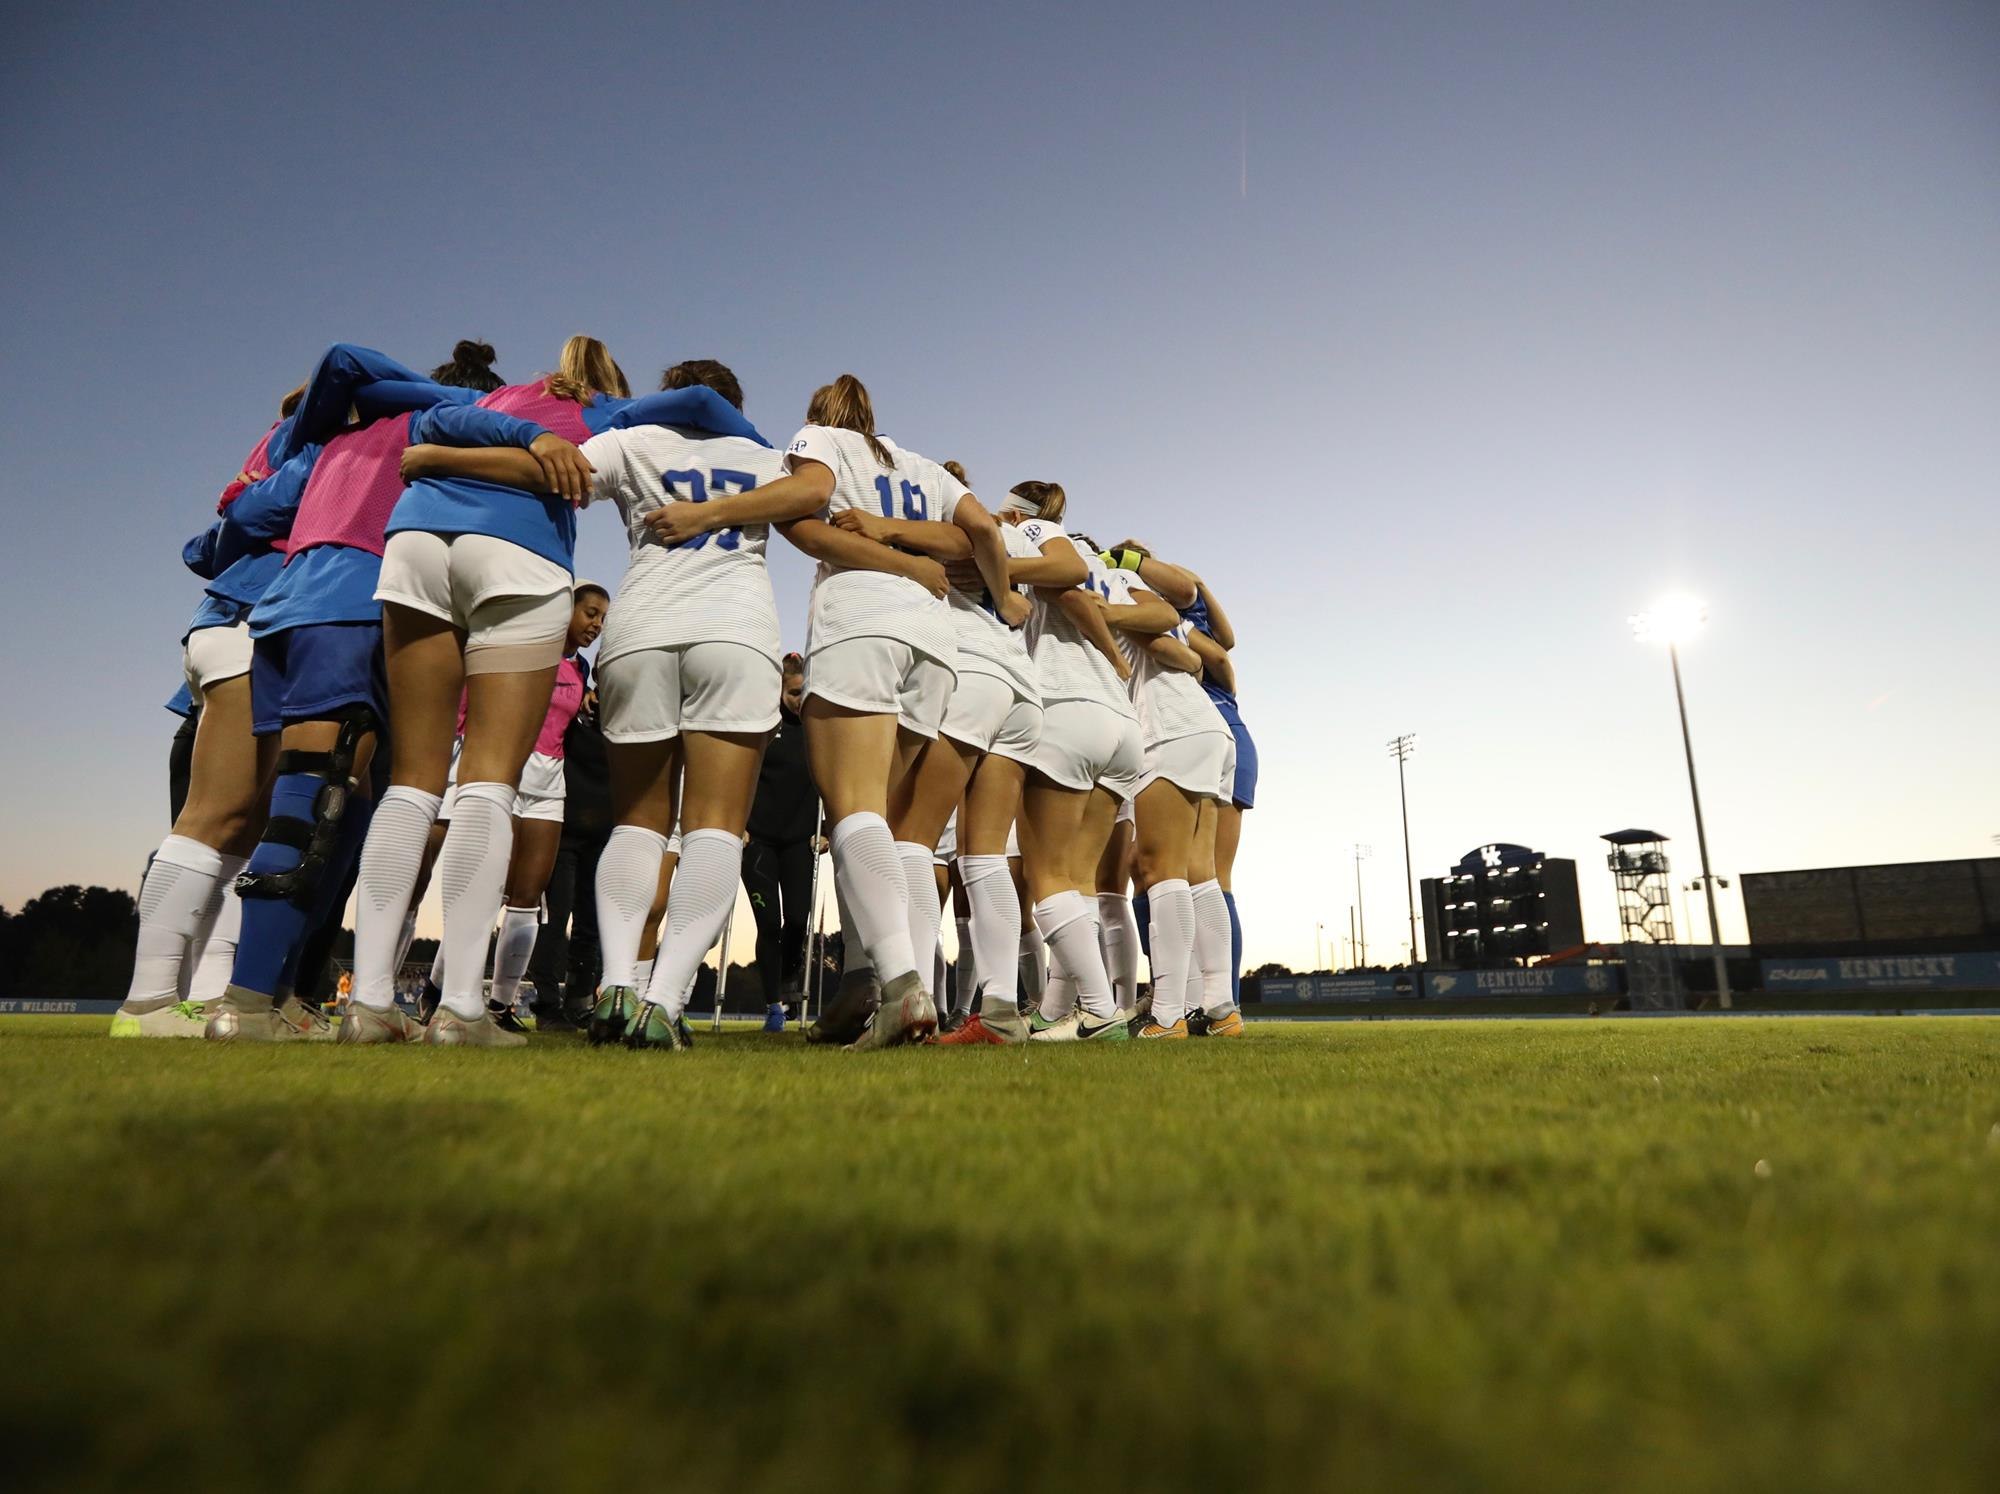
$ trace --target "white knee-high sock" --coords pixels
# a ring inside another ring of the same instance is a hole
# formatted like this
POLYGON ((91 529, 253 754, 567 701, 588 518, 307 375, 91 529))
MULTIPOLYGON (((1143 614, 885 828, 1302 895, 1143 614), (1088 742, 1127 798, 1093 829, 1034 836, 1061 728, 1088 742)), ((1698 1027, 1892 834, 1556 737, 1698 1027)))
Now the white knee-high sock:
POLYGON ((831 838, 836 878, 845 893, 845 909, 851 912, 872 965, 885 986, 916 969, 908 916, 908 893, 894 842, 883 818, 869 811, 848 815, 833 827, 831 838))
POLYGON ((441 991, 444 983, 445 965, 445 949, 441 938, 435 951, 429 974, 429 984, 441 991))
POLYGON ((959 867, 970 910, 968 951, 962 937, 961 963, 970 963, 975 975, 971 1007, 976 1007, 989 997, 997 1004, 1014 1005, 1017 980, 1022 963, 1021 911, 1017 892, 1004 855, 960 856, 959 867))
MULTIPOLYGON (((1199 999, 1205 1011, 1214 1015, 1226 1011, 1232 1002, 1231 981, 1231 935, 1228 908, 1217 880, 1211 879, 1191 887, 1195 929, 1194 949, 1195 964, 1200 973, 1199 999)), ((1196 999, 1197 988, 1190 983, 1190 1001, 1196 999)))
POLYGON ((1034 921, 1048 943, 1053 965, 1074 986, 1075 996, 1086 1014, 1098 1022, 1110 1019, 1116 1010, 1098 939, 1097 915, 1093 903, 1076 890, 1067 890, 1040 901, 1033 909, 1034 921))
POLYGON ((1076 1005, 1076 988, 1069 978, 1052 965, 1037 1009, 1045 1022, 1058 1022, 1072 1013, 1076 1005))
POLYGON ((972 919, 958 917, 955 921, 958 955, 953 971, 954 985, 952 1008, 955 1013, 966 1014, 972 1010, 974 996, 977 990, 977 967, 973 949, 972 919))
POLYGON ((503 909, 498 936, 495 941, 494 970, 490 999, 494 1004, 512 1007, 518 998, 520 984, 532 953, 540 922, 539 909, 508 906, 503 909))
POLYGON ((135 960, 124 1006, 133 1011, 152 1011, 181 999, 184 967, 190 967, 201 951, 191 944, 205 918, 212 923, 222 896, 222 856, 210 846, 188 837, 169 834, 161 844, 144 879, 139 902, 139 929, 135 960))
POLYGON ((683 832, 681 856, 671 884, 664 933, 649 984, 647 999, 663 1005, 671 1016, 679 1016, 685 1007, 686 993, 710 948, 717 942, 734 906, 741 872, 743 843, 739 837, 722 829, 702 829, 683 832))
POLYGON ((914 967, 935 985, 933 967, 939 943, 941 912, 936 886, 932 851, 916 843, 897 841, 894 845, 901 863, 907 901, 907 915, 914 967))
POLYGON ((452 817, 436 866, 442 892, 446 964, 443 1004, 464 1020, 478 1020, 485 1012, 484 976, 488 943, 501 907, 513 840, 512 810, 516 792, 514 786, 492 781, 459 784, 452 817))
POLYGON ((403 785, 393 785, 384 793, 374 812, 362 853, 357 886, 355 961, 351 1000, 384 1011, 394 1005, 394 980, 401 929, 410 912, 415 883, 421 871, 425 846, 442 804, 442 797, 403 785))
POLYGON ((1100 938, 1108 975, 1112 981, 1114 997, 1120 1009, 1128 1009, 1136 1004, 1140 953, 1137 923, 1129 895, 1100 893, 1097 897, 1100 926, 1100 938))
POLYGON ((842 937, 842 954, 841 975, 843 979, 852 974, 871 971, 873 968, 858 928, 849 909, 845 893, 837 874, 834 879, 834 892, 842 937))
POLYGON ((1018 978, 1020 986, 1031 1003, 1040 1004, 1045 991, 1048 977, 1047 952, 1039 931, 1033 927, 1020 931, 1018 942, 1018 978))
POLYGON ((1150 911, 1153 990, 1152 1022, 1169 1027, 1185 1015, 1186 987, 1193 953, 1194 921, 1191 892, 1186 879, 1173 879, 1153 884, 1148 890, 1150 911))
POLYGON ((210 900, 216 910, 214 918, 199 925, 189 949, 199 951, 198 959, 191 971, 184 974, 183 986, 189 999, 205 1003, 219 999, 230 981, 241 927, 242 907, 234 882, 247 865, 248 857, 223 855, 218 881, 219 899, 210 900))
POLYGON ((600 857, 596 879, 596 897, 603 969, 602 987, 624 986, 640 989, 635 965, 657 888, 668 837, 636 825, 620 825, 613 830, 600 857))
POLYGON ((655 959, 642 959, 635 962, 633 969, 632 988, 643 995, 650 990, 655 959))

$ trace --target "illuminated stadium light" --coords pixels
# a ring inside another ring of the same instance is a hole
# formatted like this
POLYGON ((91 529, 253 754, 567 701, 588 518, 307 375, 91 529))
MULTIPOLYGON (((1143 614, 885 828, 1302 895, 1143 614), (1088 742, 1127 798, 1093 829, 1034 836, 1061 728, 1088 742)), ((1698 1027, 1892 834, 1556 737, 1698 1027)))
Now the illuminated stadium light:
POLYGON ((1675 593, 1661 598, 1648 610, 1631 616, 1628 620, 1638 641, 1676 645, 1688 642, 1697 634, 1707 619, 1708 608, 1704 601, 1687 594, 1675 593))

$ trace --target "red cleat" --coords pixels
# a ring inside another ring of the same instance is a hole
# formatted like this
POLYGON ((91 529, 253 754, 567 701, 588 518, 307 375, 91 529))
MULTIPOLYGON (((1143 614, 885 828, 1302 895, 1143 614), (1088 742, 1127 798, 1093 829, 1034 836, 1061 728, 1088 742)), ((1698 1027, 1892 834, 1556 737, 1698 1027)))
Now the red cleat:
POLYGON ((954 1031, 938 1036, 932 1040, 935 1045, 1006 1045, 1009 1039, 987 1026, 977 1013, 967 1019, 964 1024, 954 1031))

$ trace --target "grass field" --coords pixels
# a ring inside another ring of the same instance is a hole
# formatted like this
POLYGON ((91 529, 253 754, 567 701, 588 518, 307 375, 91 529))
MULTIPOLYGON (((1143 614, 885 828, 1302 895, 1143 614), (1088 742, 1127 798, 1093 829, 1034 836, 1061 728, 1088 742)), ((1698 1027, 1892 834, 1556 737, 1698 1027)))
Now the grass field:
POLYGON ((707 1037, 690 1056, 601 1052, 549 1037, 524 1054, 109 1043, 97 1019, 11 1017, 0 1023, 0 1337, 8 1488, 914 1490, 1347 1488, 1990 1489, 2000 1454, 2000 1020, 1969 1018, 1283 1025, 1231 1044, 838 1055, 746 1032, 707 1037))

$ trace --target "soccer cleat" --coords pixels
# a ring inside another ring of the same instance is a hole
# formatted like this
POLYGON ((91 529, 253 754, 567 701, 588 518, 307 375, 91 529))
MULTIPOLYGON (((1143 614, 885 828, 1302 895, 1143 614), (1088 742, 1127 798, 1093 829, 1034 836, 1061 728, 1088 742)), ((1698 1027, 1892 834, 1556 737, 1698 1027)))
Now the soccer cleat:
POLYGON ((298 1035, 288 1027, 281 1031, 269 996, 232 983, 218 999, 208 1007, 204 1035, 210 1041, 274 1042, 293 1039, 298 1035))
POLYGON ((1115 1012, 1110 1018, 1098 1021, 1085 1015, 1079 1016, 1076 1032, 1077 1039, 1083 1041, 1104 1041, 1115 1042, 1128 1040, 1131 1035, 1127 1019, 1122 1012, 1115 1012))
POLYGON ((691 1049, 694 1045, 694 1039, 691 1027, 684 1012, 673 1020, 680 1047, 684 1049, 691 1049))
POLYGON ((1232 1006, 1220 1015, 1206 1015, 1201 1036, 1216 1038, 1240 1037, 1245 1035, 1245 1024, 1239 1008, 1232 1006))
POLYGON ((114 1014, 109 1034, 112 1038, 199 1038, 204 1036, 205 1026, 204 1008, 199 1002, 178 1001, 141 1013, 131 1013, 122 1008, 114 1014))
POLYGON ((785 1007, 780 1003, 773 1003, 769 1006, 761 1031, 768 1034, 784 1033, 786 1024, 785 1007))
MULTIPOLYGON (((571 1011, 568 1004, 558 996, 553 998, 543 998, 538 994, 532 1008, 535 1029, 538 1033, 575 1032, 583 1029, 584 1023, 577 1020, 571 1011)), ((586 1022, 588 1013, 583 1014, 586 1022)))
POLYGON ((335 1042, 344 1045, 373 1045, 418 1042, 423 1038, 425 1027, 400 1005, 393 1005, 385 1010, 352 1001, 335 1035, 335 1042))
POLYGON ((919 975, 913 969, 886 984, 882 992, 881 1003, 858 1038, 847 1046, 852 1051, 876 1051, 913 1042, 922 1042, 935 1031, 937 1023, 936 1011, 919 975))
POLYGON ((277 1030, 279 1039, 316 1042, 333 1042, 334 1036, 333 1026, 325 1011, 317 1004, 303 1001, 294 995, 286 998, 273 1012, 273 1027, 277 1030))
POLYGON ((603 987, 587 1023, 588 1042, 595 1047, 622 1042, 635 1010, 640 1005, 639 994, 634 987, 621 985, 603 987))
POLYGON ((683 1020, 669 1017, 664 1007, 650 1002, 643 1002, 633 1014, 623 1039, 625 1046, 634 1049, 660 1049, 670 1051, 684 1051, 691 1045, 683 1020))
POLYGON ((935 1046, 1008 1045, 1011 1040, 985 1023, 981 1015, 975 1014, 969 1016, 954 1029, 934 1037, 932 1041, 935 1046))
POLYGON ((1131 1037, 1136 1040, 1185 1040, 1189 1037, 1185 1020, 1177 1020, 1169 1026, 1162 1026, 1152 1021, 1149 1014, 1143 1025, 1131 1033, 1131 1037))
POLYGON ((427 976, 423 980, 417 1003, 417 1015, 420 1022, 427 1024, 435 1014, 442 1000, 442 988, 427 976))
POLYGON ((1198 1006, 1191 1008, 1184 1019, 1191 1038, 1199 1038, 1207 1035, 1209 1019, 1204 1009, 1198 1006))
POLYGON ((1034 1008, 1027 1014, 1026 1021, 1027 1036, 1031 1039, 1040 1039, 1042 1033, 1053 1031, 1072 1021, 1074 1010, 1062 1017, 1052 1019, 1043 1015, 1038 1008, 1034 1008))
POLYGON ((939 1040, 963 1028, 971 1018, 971 1014, 955 1008, 948 1013, 941 1016, 938 1030, 939 1040))
POLYGON ((503 1048, 527 1046, 528 1040, 524 1033, 507 1031, 494 1021, 490 1011, 482 1011, 477 1018, 466 1019, 447 1007, 441 1007, 424 1030, 422 1040, 425 1045, 503 1048))
POLYGON ((843 975, 832 1001, 808 1027, 805 1035, 807 1043, 847 1045, 860 1036, 881 1001, 881 987, 874 971, 868 968, 843 975))
POLYGON ((489 1016, 502 1030, 526 1036, 530 1030, 522 1020, 513 1006, 496 1004, 489 1001, 487 1007, 489 1016))
POLYGON ((1079 1014, 1074 1011, 1053 1022, 1043 1018, 1038 1011, 1031 1023, 1030 1040, 1043 1043, 1076 1041, 1078 1037, 1079 1014))

